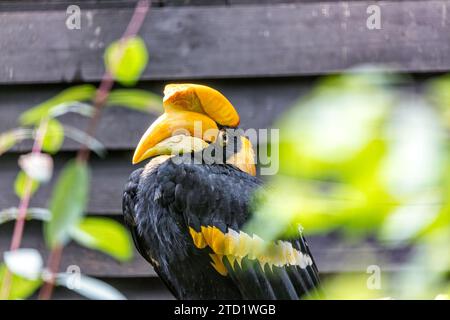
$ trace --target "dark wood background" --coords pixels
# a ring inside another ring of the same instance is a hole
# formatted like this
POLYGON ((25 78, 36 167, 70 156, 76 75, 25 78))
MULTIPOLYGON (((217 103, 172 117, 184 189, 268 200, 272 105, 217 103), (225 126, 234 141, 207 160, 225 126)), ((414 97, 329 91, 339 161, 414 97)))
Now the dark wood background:
MULTIPOLYGON (((161 93, 165 84, 171 81, 193 81, 210 85, 222 91, 239 110, 243 128, 270 128, 276 118, 313 85, 319 75, 337 72, 362 63, 381 63, 396 71, 412 73, 419 87, 425 77, 450 70, 450 4, 446 1, 362 1, 263 0, 156 0, 141 32, 150 52, 150 61, 139 87, 161 93), (382 30, 367 30, 367 6, 377 3, 381 8, 382 30)), ((121 35, 130 17, 135 1, 99 0, 74 1, 62 0, 43 0, 39 1, 0 1, 0 132, 14 127, 21 112, 49 98, 70 85, 87 82, 96 84, 104 73, 102 55, 106 46, 121 35), (66 9, 69 4, 78 4, 82 11, 81 30, 69 30, 65 27, 66 9)), ((113 107, 106 109, 97 133, 98 138, 109 150, 105 159, 93 158, 91 164, 93 171, 92 194, 87 214, 113 217, 120 222, 122 188, 133 168, 131 161, 132 151, 140 137, 154 117, 126 109, 113 107)), ((129 299, 166 298, 172 297, 157 278, 151 267, 137 254, 131 263, 121 264, 102 254, 72 244, 64 251, 63 268, 76 263, 84 273, 104 279, 123 291, 129 299)), ((383 250, 371 241, 361 244, 343 244, 333 235, 325 237, 311 237, 310 243, 320 269, 325 275, 340 272, 365 272, 368 262, 381 263, 373 257, 383 250)), ((18 202, 10 188, 18 171, 17 157, 30 149, 28 144, 22 144, 0 158, 0 208, 17 206, 18 202)), ((42 240, 40 222, 28 222, 23 246, 37 248, 46 251, 42 240)), ((408 250, 400 249, 384 252, 386 259, 381 265, 383 271, 400 270, 408 250)), ((67 141, 56 158, 56 171, 72 156, 79 146, 75 143, 67 141)), ((0 252, 8 249, 12 228, 12 223, 0 226, 0 252)), ((52 184, 42 188, 32 200, 31 206, 45 206, 52 184)), ((75 116, 64 116, 65 123, 84 128, 85 120, 75 116)), ((74 294, 58 289, 56 298, 74 298, 74 294)))

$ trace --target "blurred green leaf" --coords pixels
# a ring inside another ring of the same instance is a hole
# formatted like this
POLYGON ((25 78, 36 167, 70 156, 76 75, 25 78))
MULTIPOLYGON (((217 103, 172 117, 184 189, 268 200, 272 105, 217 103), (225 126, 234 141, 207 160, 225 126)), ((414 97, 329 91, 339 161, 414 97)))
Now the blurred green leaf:
POLYGON ((95 86, 91 85, 79 85, 67 89, 63 91, 54 97, 30 109, 25 112, 20 116, 19 120, 22 125, 34 125, 39 123, 43 119, 52 117, 51 114, 54 108, 58 108, 59 105, 64 104, 76 103, 80 101, 92 100, 95 94, 96 90, 95 86))
MULTIPOLYGON (((323 281, 327 299, 370 299, 391 296, 395 298, 433 298, 440 293, 445 293, 449 286, 448 273, 450 269, 448 246, 450 235, 450 150, 449 137, 442 125, 442 118, 450 116, 450 74, 434 88, 432 99, 438 99, 439 109, 433 109, 419 94, 403 93, 402 88, 392 86, 401 83, 384 76, 351 73, 323 78, 310 93, 293 106, 277 123, 280 129, 279 154, 279 172, 266 183, 267 192, 258 192, 255 198, 254 215, 245 227, 246 232, 255 233, 267 240, 298 236, 298 226, 302 226, 304 233, 332 234, 349 243, 369 245, 374 242, 381 247, 408 252, 405 262, 394 261, 401 272, 382 275, 382 290, 368 290, 368 275, 329 277, 323 281)), ((384 250, 378 251, 365 248, 355 258, 382 269, 393 257, 384 250), (373 257, 366 260, 362 255, 373 252, 373 257)), ((345 265, 351 267, 353 263, 346 258, 345 265)))
POLYGON ((132 250, 131 239, 127 230, 121 224, 114 220, 105 218, 97 218, 89 217, 84 219, 72 230, 71 234, 73 239, 83 246, 101 251, 121 261, 126 261, 132 258, 132 250))
POLYGON ((7 251, 3 254, 5 263, 9 270, 15 274, 23 278, 30 280, 37 280, 41 278, 41 274, 43 270, 43 262, 42 258, 40 254, 37 250, 33 249, 22 248, 12 251, 7 251))
POLYGON ((146 67, 148 60, 148 52, 144 41, 139 37, 133 37, 125 40, 119 40, 110 44, 105 52, 105 64, 107 69, 120 84, 127 86, 131 86, 135 84, 146 67))
POLYGON ((121 106, 143 112, 151 112, 159 114, 163 112, 162 97, 153 93, 144 90, 136 89, 118 89, 112 91, 108 97, 107 105, 116 106, 121 106))
POLYGON ((64 140, 64 129, 62 124, 58 120, 54 119, 50 119, 47 123, 46 131, 43 139, 42 148, 45 151, 49 153, 54 154, 59 151, 61 147, 64 140))
POLYGON ((38 152, 32 152, 27 154, 20 156, 18 162, 21 169, 26 173, 28 177, 40 183, 44 183, 48 182, 51 178, 53 173, 53 160, 51 156, 47 154, 38 152))
POLYGON ((8 132, 2 133, 0 136, 0 155, 7 151, 14 146, 17 142, 16 136, 14 131, 10 131, 8 132))
MULTIPOLYGON (((326 299, 337 300, 361 300, 384 299, 389 298, 383 290, 379 290, 369 289, 368 283, 373 275, 355 274, 349 273, 346 274, 330 277, 325 280, 323 284, 323 290, 326 294, 326 299)), ((387 277, 381 277, 382 283, 381 289, 389 287, 386 283, 387 281, 387 277)))
POLYGON ((439 115, 418 96, 413 96, 400 102, 392 113, 391 118, 386 127, 387 152, 379 171, 380 179, 390 194, 400 200, 406 201, 416 198, 418 194, 428 193, 432 190, 436 190, 441 182, 446 165, 445 158, 445 132, 439 122, 439 115))
POLYGON ((20 171, 16 177, 14 184, 14 190, 16 195, 21 199, 25 196, 26 188, 27 184, 31 182, 31 195, 32 195, 36 192, 39 187, 39 182, 28 177, 24 171, 20 171))
POLYGON ((70 161, 62 171, 55 186, 54 186, 50 200, 50 204, 49 208, 52 214, 51 220, 44 224, 44 234, 47 245, 51 248, 61 245, 65 245, 70 239, 70 230, 79 223, 84 213, 88 198, 89 188, 89 171, 86 164, 74 161, 70 161))
MULTIPOLYGON (((25 299, 29 297, 41 286, 42 282, 40 279, 36 280, 29 280, 21 277, 17 275, 13 274, 11 284, 11 289, 9 295, 8 300, 18 300, 25 299)), ((0 264, 0 288, 2 287, 5 275, 7 271, 7 267, 3 264, 0 264)), ((5 297, 0 297, 1 299, 5 297)))
POLYGON ((56 278, 56 284, 67 288, 76 292, 81 295, 90 299, 99 300, 126 300, 125 296, 122 295, 118 290, 106 283, 97 279, 93 278, 80 274, 75 274, 59 273, 56 278))
POLYGON ((428 99, 435 105, 440 109, 444 116, 444 120, 446 120, 446 124, 450 127, 450 74, 446 74, 446 75, 430 80, 427 85, 427 89, 426 94, 428 99))
POLYGON ((91 150, 101 157, 105 156, 106 152, 107 152, 104 146, 100 141, 89 135, 85 132, 74 127, 67 125, 65 125, 65 136, 81 144, 84 144, 91 150))
POLYGON ((413 240, 419 233, 430 225, 436 218, 438 216, 440 207, 437 205, 430 205, 433 201, 427 202, 425 198, 425 202, 421 204, 420 202, 410 205, 406 204, 400 207, 389 215, 381 228, 380 227, 379 234, 380 238, 385 241, 391 241, 396 243, 413 240))
POLYGON ((17 128, 0 134, 0 155, 1 155, 10 149, 16 144, 22 141, 22 140, 32 138, 32 131, 28 129, 21 128, 17 128))
MULTIPOLYGON (((51 215, 49 210, 44 208, 29 208, 27 211, 27 218, 30 219, 35 219, 39 220, 46 221, 50 219, 51 215)), ((0 211, 0 224, 17 219, 17 218, 19 214, 19 209, 15 207, 6 209, 0 211)))
POLYGON ((92 117, 94 113, 95 109, 92 105, 85 103, 77 101, 69 101, 71 102, 63 103, 59 104, 51 109, 48 115, 52 118, 58 117, 67 113, 76 113, 83 116, 88 117, 92 117))
MULTIPOLYGON (((450 204, 448 203, 447 203, 443 206, 442 206, 439 213, 434 220, 434 221, 427 226, 420 232, 419 236, 428 236, 446 228, 450 228, 450 204)), ((448 232, 450 236, 450 229, 448 232)))

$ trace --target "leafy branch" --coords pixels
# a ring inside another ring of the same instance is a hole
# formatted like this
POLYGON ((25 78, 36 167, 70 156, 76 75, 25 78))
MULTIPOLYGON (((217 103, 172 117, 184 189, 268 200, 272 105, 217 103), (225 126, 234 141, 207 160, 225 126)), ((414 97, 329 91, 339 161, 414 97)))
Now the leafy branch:
POLYGON ((120 299, 125 298, 109 285, 80 274, 75 275, 76 285, 74 285, 72 275, 58 272, 64 247, 71 239, 83 246, 104 252, 121 261, 128 261, 132 255, 131 241, 127 232, 121 224, 112 219, 84 217, 89 192, 90 174, 88 162, 91 151, 104 155, 104 147, 94 136, 104 107, 118 105, 140 111, 160 113, 162 101, 160 97, 152 93, 137 89, 122 89, 112 90, 115 80, 125 86, 135 85, 147 63, 148 56, 144 42, 137 35, 152 3, 146 0, 141 0, 137 5, 126 31, 119 41, 112 43, 105 52, 105 60, 106 70, 98 89, 89 84, 72 87, 20 115, 19 123, 23 126, 0 135, 0 155, 26 139, 34 139, 32 153, 20 157, 19 164, 22 170, 17 177, 15 183, 15 190, 20 199, 19 207, 0 211, 0 223, 16 219, 10 250, 4 253, 4 264, 0 266, 0 298, 19 299, 27 297, 42 285, 39 299, 50 299, 54 285, 63 285, 89 298, 120 299), (41 183, 50 181, 53 169, 53 161, 50 155, 58 152, 62 145, 66 136, 82 144, 76 158, 65 165, 58 178, 51 195, 49 209, 41 208, 29 208, 30 199, 41 183), (26 218, 41 219, 44 224, 44 237, 50 252, 46 268, 44 268, 40 253, 32 249, 20 249, 26 218), (61 124, 56 118, 67 113, 76 113, 90 118, 86 131, 61 124))

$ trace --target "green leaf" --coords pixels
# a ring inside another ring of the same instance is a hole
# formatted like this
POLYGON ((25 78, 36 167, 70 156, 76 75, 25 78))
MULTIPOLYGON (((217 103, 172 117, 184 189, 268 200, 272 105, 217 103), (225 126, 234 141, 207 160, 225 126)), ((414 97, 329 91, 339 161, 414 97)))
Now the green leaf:
POLYGON ((10 132, 6 132, 0 135, 0 155, 7 151, 15 145, 17 141, 16 136, 14 133, 14 131, 8 131, 10 132))
POLYGON ((91 150, 101 157, 104 157, 107 151, 106 150, 103 144, 92 136, 87 134, 85 131, 80 130, 77 128, 67 125, 66 124, 64 128, 65 130, 65 136, 81 144, 84 144, 91 150))
POLYGON ((20 156, 18 162, 21 169, 25 172, 27 176, 34 180, 40 183, 44 183, 49 182, 51 178, 53 173, 53 160, 50 155, 43 153, 34 152, 20 156))
POLYGON ((125 296, 123 296, 120 292, 110 285, 104 282, 94 278, 79 274, 75 274, 59 273, 56 278, 56 285, 63 286, 78 293, 79 294, 90 299, 101 300, 126 300, 125 296))
MULTIPOLYGON (((36 220, 46 221, 50 219, 51 215, 49 210, 44 208, 29 208, 27 211, 26 215, 27 219, 38 219, 36 220)), ((16 206, 11 208, 5 209, 0 211, 0 224, 17 219, 17 218, 19 214, 19 210, 16 206)))
POLYGON ((47 124, 46 132, 43 139, 42 149, 47 152, 53 154, 59 151, 64 140, 64 130, 63 126, 59 121, 54 119, 50 119, 47 124))
POLYGON ((91 85, 79 85, 67 89, 63 91, 54 97, 30 109, 25 112, 20 116, 19 120, 22 125, 31 125, 39 123, 43 118, 53 117, 51 115, 53 108, 57 107, 62 104, 75 103, 81 101, 92 100, 95 94, 96 90, 95 86, 91 85))
POLYGON ((0 155, 1 155, 6 152, 10 149, 16 144, 26 139, 32 138, 32 130, 21 128, 17 128, 0 134, 0 155))
POLYGON ((52 108, 49 114, 51 118, 55 118, 65 114, 68 113, 76 113, 83 116, 88 117, 92 117, 95 111, 95 109, 91 104, 75 101, 71 101, 69 102, 60 104, 52 108))
POLYGON ((126 107, 132 109, 143 112, 153 112, 159 114, 163 112, 162 97, 158 95, 144 90, 136 89, 118 89, 111 92, 108 98, 107 105, 126 107))
POLYGON ((134 37, 129 39, 116 41, 109 45, 105 52, 105 65, 107 69, 120 84, 127 86, 131 86, 136 83, 147 64, 148 60, 148 54, 145 43, 140 37, 134 37))
POLYGON ((40 278, 43 270, 43 261, 41 256, 39 252, 35 249, 21 248, 16 250, 10 251, 6 251, 3 255, 5 263, 9 270, 15 274, 27 279, 32 280, 36 280, 40 278))
POLYGON ((88 168, 86 164, 74 161, 70 161, 65 167, 61 173, 59 178, 53 190, 49 208, 52 214, 51 220, 44 224, 44 234, 47 244, 50 248, 54 248, 60 245, 65 245, 70 239, 70 231, 74 226, 78 225, 83 215, 87 203, 89 188, 89 181, 90 177, 88 168))
POLYGON ((101 251, 121 261, 126 261, 132 258, 132 249, 131 240, 128 231, 119 223, 114 220, 105 218, 94 218, 90 217, 82 220, 78 226, 74 228, 71 234, 73 239, 83 246, 101 251))
POLYGON ((400 207, 389 215, 379 230, 379 236, 382 240, 396 243, 400 243, 406 241, 411 241, 423 230, 430 226, 435 221, 439 214, 440 207, 438 206, 429 205, 431 199, 417 197, 416 203, 410 205, 406 204, 400 207))
POLYGON ((32 180, 31 181, 31 195, 33 195, 37 190, 39 186, 39 182, 28 177, 24 171, 20 171, 17 176, 14 183, 14 190, 16 195, 21 199, 24 197, 26 189, 28 179, 32 180))
MULTIPOLYGON (((10 300, 25 299, 32 295, 42 284, 42 280, 40 279, 34 280, 30 280, 26 279, 12 273, 12 278, 10 290, 9 295, 6 299, 10 300)), ((7 270, 6 264, 0 264, 0 289, 3 285, 3 283, 7 270)), ((0 297, 1 300, 6 297, 0 297)))

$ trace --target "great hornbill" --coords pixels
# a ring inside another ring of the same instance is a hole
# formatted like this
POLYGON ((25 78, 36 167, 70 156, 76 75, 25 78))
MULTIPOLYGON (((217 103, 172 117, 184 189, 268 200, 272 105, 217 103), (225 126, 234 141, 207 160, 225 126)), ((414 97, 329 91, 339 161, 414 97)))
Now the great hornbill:
POLYGON ((133 164, 151 158, 148 164, 132 173, 126 186, 123 197, 123 212, 125 220, 130 229, 136 246, 141 255, 152 265, 159 276, 176 298, 181 299, 297 299, 318 292, 319 280, 317 268, 300 229, 296 238, 265 242, 260 236, 243 232, 244 224, 252 217, 251 206, 252 193, 262 185, 256 174, 253 149, 249 139, 240 132, 231 129, 239 125, 239 115, 229 101, 219 92, 209 87, 192 84, 170 84, 165 87, 163 101, 165 112, 149 128, 140 141, 134 153, 133 164))

